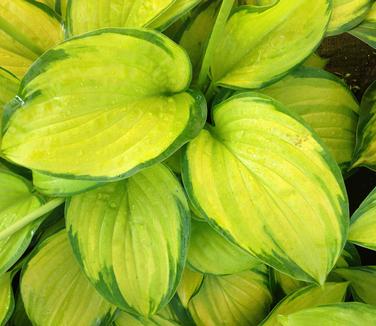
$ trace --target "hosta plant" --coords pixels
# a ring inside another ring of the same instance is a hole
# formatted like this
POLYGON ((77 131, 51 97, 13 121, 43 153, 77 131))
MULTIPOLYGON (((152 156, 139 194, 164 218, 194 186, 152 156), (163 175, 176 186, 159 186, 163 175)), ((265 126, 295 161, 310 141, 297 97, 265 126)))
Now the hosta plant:
POLYGON ((362 166, 376 171, 375 84, 371 85, 359 103, 345 82, 324 68, 331 61, 320 56, 320 45, 326 37, 347 32, 375 47, 374 1, 310 0, 115 0, 0 0, 0 325, 139 325, 180 326, 291 325, 376 325, 376 266, 361 266, 356 246, 376 249, 376 191, 371 192, 351 217, 345 179, 362 166))

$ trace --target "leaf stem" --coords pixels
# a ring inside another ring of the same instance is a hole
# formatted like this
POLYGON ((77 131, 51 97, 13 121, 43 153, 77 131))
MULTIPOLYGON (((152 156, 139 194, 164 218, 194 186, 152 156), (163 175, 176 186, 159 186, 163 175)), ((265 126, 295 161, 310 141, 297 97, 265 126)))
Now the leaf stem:
POLYGON ((65 199, 63 198, 55 198, 25 216, 12 225, 6 229, 0 232, 0 241, 6 239, 32 222, 40 218, 44 215, 48 213, 63 203, 64 203, 65 199))
POLYGON ((208 76, 210 67, 213 57, 214 51, 222 34, 234 3, 234 0, 223 0, 222 4, 215 23, 208 43, 201 67, 198 79, 198 85, 200 89, 203 89, 207 81, 208 76))

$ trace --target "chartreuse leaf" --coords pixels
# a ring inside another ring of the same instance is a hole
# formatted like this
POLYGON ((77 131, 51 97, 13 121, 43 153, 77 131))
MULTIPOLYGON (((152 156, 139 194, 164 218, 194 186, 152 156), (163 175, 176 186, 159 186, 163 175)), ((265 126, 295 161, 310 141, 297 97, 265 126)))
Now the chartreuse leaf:
MULTIPOLYGON (((17 93, 19 85, 19 81, 13 74, 6 70, 0 67, 0 131, 1 131, 1 123, 3 114, 4 105, 14 97, 17 93)), ((1 143, 1 132, 0 133, 0 145, 1 143)))
POLYGON ((16 326, 20 325, 25 326, 32 326, 32 325, 26 313, 20 292, 18 291, 15 295, 15 304, 13 312, 11 317, 9 321, 9 326, 16 326))
POLYGON ((262 263, 260 261, 238 247, 216 231, 206 222, 199 222, 193 219, 191 223, 192 227, 188 254, 187 261, 190 267, 202 273, 219 275, 232 274, 246 270, 258 265, 262 263))
POLYGON ((352 302, 347 302, 338 304, 326 305, 303 310, 302 310, 287 316, 279 316, 278 319, 283 326, 315 326, 319 325, 324 326, 355 326, 353 325, 371 326, 376 324, 376 306, 352 302))
POLYGON ((346 32, 350 30, 362 22, 371 8, 373 0, 333 0, 333 10, 331 18, 328 27, 326 35, 328 36, 337 35, 346 32))
POLYGON ((224 276, 216 276, 206 275, 200 288, 197 294, 193 296, 189 302, 188 308, 197 326, 234 325, 256 325, 264 318, 268 311, 272 300, 272 296, 269 287, 269 276, 267 268, 263 264, 253 269, 235 274, 224 276))
POLYGON ((31 256, 29 261, 24 265, 21 277, 21 294, 27 314, 34 325, 91 325, 104 323, 110 321, 115 310, 115 308, 99 295, 87 279, 82 271, 73 254, 65 230, 62 230, 44 241, 38 246, 31 256))
POLYGON ((358 301, 364 302, 369 304, 376 305, 376 266, 360 266, 362 267, 341 268, 335 269, 334 272, 337 275, 350 282, 350 288, 352 292, 353 298, 358 301))
POLYGON ((242 88, 253 89, 261 87, 281 77, 311 54, 324 35, 331 12, 330 1, 326 0, 299 0, 295 1, 285 0, 280 0, 273 6, 266 7, 240 6, 229 19, 220 41, 217 45, 214 53, 211 68, 212 82, 217 85, 233 88, 242 88))
POLYGON ((362 203, 352 216, 351 220, 349 236, 348 240, 354 244, 374 250, 376 250, 376 188, 372 190, 372 191, 362 203))
POLYGON ((300 115, 317 133, 325 143, 344 172, 347 170, 350 164, 355 145, 359 106, 356 100, 346 85, 339 79, 333 75, 320 69, 303 67, 296 70, 280 81, 262 90, 261 92, 272 97, 281 102, 289 109, 300 115))
POLYGON ((45 5, 33 1, 17 0, 2 0, 0 4, 0 66, 10 71, 18 77, 22 77, 31 64, 45 51, 61 41, 63 38, 63 28, 58 18, 51 9, 45 5))
POLYGON ((148 27, 153 29, 164 30, 169 27, 169 26, 191 10, 201 2, 201 0, 175 0, 172 5, 167 8, 162 14, 155 18, 152 22, 148 24, 148 27))
POLYGON ((10 272, 6 273, 5 273, 0 276, 0 325, 7 325, 7 322, 11 316, 13 312, 14 308, 14 299, 13 292, 11 284, 12 280, 12 276, 10 272))
POLYGON ((129 311, 147 317, 155 313, 169 302, 175 292, 185 263, 189 233, 189 210, 183 190, 171 171, 162 165, 156 165, 125 180, 107 185, 73 197, 69 202, 66 212, 66 222, 69 235, 75 253, 89 279, 103 296, 123 310, 129 311))
POLYGON ((189 269, 190 268, 185 268, 182 276, 181 280, 177 289, 177 293, 181 303, 182 304, 184 308, 188 308, 188 305, 190 300, 199 290, 203 282, 204 276, 202 273, 195 272, 189 269))
POLYGON ((298 117, 270 98, 257 93, 241 93, 216 106, 212 113, 214 126, 209 126, 200 132, 199 136, 188 144, 183 160, 183 179, 185 187, 192 203, 209 222, 223 234, 253 255, 278 270, 298 279, 323 284, 327 275, 333 267, 343 249, 348 227, 348 202, 340 170, 319 139, 298 117))
POLYGON ((322 286, 310 285, 300 289, 292 293, 279 302, 278 304, 270 313, 260 325, 267 326, 274 326, 281 325, 278 320, 278 315, 287 315, 308 308, 327 304, 338 303, 344 301, 348 285, 347 281, 340 283, 326 283, 322 286))
POLYGON ((327 64, 329 60, 330 59, 323 58, 318 55, 319 54, 314 53, 310 55, 303 64, 303 65, 307 67, 318 68, 324 69, 327 64))
POLYGON ((355 28, 350 31, 349 33, 354 36, 358 38, 372 47, 376 49, 376 2, 374 2, 371 9, 363 22, 355 28))
POLYGON ((164 35, 150 30, 138 29, 108 29, 93 32, 67 41, 42 55, 23 80, 17 98, 7 107, 8 121, 2 144, 3 155, 9 160, 37 171, 69 179, 100 181, 127 177, 146 167, 163 160, 196 135, 203 125, 206 118, 206 103, 201 93, 186 90, 190 82, 191 67, 186 53, 164 35))
POLYGON ((360 109, 360 114, 359 121, 357 129, 357 139, 356 146, 353 158, 353 167, 364 166, 373 170, 376 170, 376 132, 375 128, 376 114, 376 80, 366 91, 362 99, 360 109))
MULTIPOLYGON (((8 230, 26 215, 32 212, 41 206, 43 202, 41 198, 34 194, 31 185, 27 180, 4 169, 0 169, 0 233, 8 230)), ((7 270, 18 260, 28 247, 35 231, 39 225, 39 221, 30 224, 13 234, 0 241, 0 274, 7 270)))
POLYGON ((154 315, 148 319, 138 318, 126 312, 121 311, 118 315, 114 323, 117 326, 177 326, 181 324, 178 321, 169 319, 164 317, 159 314, 154 315))
POLYGON ((60 15, 61 15, 63 19, 65 19, 66 11, 68 0, 36 0, 39 2, 43 3, 48 6, 60 15))
POLYGON ((33 171, 33 183, 36 189, 41 193, 48 196, 61 197, 65 197, 69 196, 85 191, 89 190, 98 186, 102 183, 94 181, 86 180, 77 180, 67 179, 56 177, 33 171))
POLYGON ((77 35, 102 28, 115 27, 142 27, 146 26, 171 7, 178 0, 151 0, 147 1, 137 0, 114 0, 116 1, 101 0, 93 2, 92 0, 70 0, 67 12, 67 32, 69 36, 77 35))
MULTIPOLYGON (((338 259, 336 263, 335 268, 341 268, 351 266, 357 266, 361 265, 360 257, 354 245, 350 243, 346 243, 345 247, 341 255, 338 259)), ((303 282, 290 277, 289 276, 274 270, 274 276, 277 283, 284 293, 287 295, 299 289, 308 285, 306 282, 303 282)), ((342 280, 342 279, 338 277, 335 273, 331 272, 328 277, 328 281, 335 282, 342 280)))
POLYGON ((205 2, 194 11, 191 18, 183 25, 183 30, 180 37, 179 44, 186 49, 192 63, 194 79, 198 77, 202 62, 211 33, 216 20, 216 19, 221 2, 217 1, 210 2, 205 2))

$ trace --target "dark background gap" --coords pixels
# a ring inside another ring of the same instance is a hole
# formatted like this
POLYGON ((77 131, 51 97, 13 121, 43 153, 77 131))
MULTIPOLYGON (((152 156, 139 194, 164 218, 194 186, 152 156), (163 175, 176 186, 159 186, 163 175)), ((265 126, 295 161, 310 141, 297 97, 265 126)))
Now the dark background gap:
MULTIPOLYGON (((349 34, 346 33, 338 36, 326 38, 317 52, 324 58, 330 59, 325 69, 344 79, 360 102, 365 91, 372 82, 376 80, 376 50, 349 34)), ((350 210, 351 214, 356 210, 359 205, 376 185, 376 173, 361 167, 345 180, 350 203, 350 210)), ((357 246, 358 252, 360 253, 363 265, 376 265, 376 252, 362 248, 357 246)))

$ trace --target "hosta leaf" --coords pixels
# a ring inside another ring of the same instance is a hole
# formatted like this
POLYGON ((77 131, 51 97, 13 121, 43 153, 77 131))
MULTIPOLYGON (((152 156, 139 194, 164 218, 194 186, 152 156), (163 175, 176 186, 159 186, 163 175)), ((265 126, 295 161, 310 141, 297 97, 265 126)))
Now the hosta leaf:
POLYGON ((148 319, 139 318, 139 319, 130 314, 126 312, 120 312, 117 317, 114 323, 117 326, 176 326, 180 325, 180 323, 174 320, 170 320, 163 317, 158 314, 155 315, 148 319))
POLYGON ((173 4, 167 8, 164 12, 151 22, 147 27, 160 30, 164 30, 181 17, 188 12, 203 0, 175 0, 173 4))
POLYGON ((182 153, 182 149, 180 149, 177 151, 163 162, 166 166, 168 166, 173 172, 177 174, 181 174, 181 163, 182 153))
POLYGON ((314 53, 310 55, 303 64, 303 65, 307 67, 318 68, 324 69, 327 64, 329 60, 330 59, 323 58, 318 55, 319 54, 314 53))
POLYGON ((371 249, 376 251, 376 188, 372 190, 372 191, 362 203, 352 216, 351 220, 349 236, 348 240, 357 245, 371 249))
POLYGON ((343 82, 333 75, 320 69, 310 68, 303 67, 295 71, 280 81, 260 91, 281 102, 289 109, 300 115, 317 133, 326 144, 345 173, 350 164, 355 145, 356 129, 358 118, 359 105, 351 92, 343 82))
POLYGON ((89 190, 98 186, 102 183, 88 180, 77 180, 67 179, 56 177, 33 171, 33 183, 36 189, 41 193, 48 196, 65 197, 89 190))
POLYGON ((24 267, 21 278, 21 293, 26 311, 31 321, 36 325, 79 325, 81 326, 97 324, 111 320, 114 308, 98 294, 94 288, 86 278, 75 259, 67 238, 66 231, 63 230, 44 241, 39 246, 33 253, 30 259, 24 267))
POLYGON ((183 25, 184 29, 181 33, 179 44, 186 49, 192 63, 194 79, 198 76, 206 49, 217 15, 221 2, 219 1, 213 1, 211 2, 205 2, 196 9, 190 19, 183 25))
MULTIPOLYGON (((3 231, 9 228, 26 215, 40 207, 42 204, 42 199, 33 193, 31 184, 25 179, 1 168, 0 173, 0 231, 3 231)), ((7 270, 18 260, 28 247, 35 231, 39 224, 39 222, 30 224, 4 240, 0 240, 0 274, 7 270)))
POLYGON ((279 320, 283 326, 315 326, 319 325, 324 326, 350 326, 359 325, 368 326, 375 325, 376 321, 376 306, 359 303, 349 302, 322 306, 303 310, 287 316, 280 316, 279 320))
POLYGON ((221 39, 215 50, 211 67, 212 82, 216 85, 220 85, 232 88, 258 88, 281 77, 309 56, 317 46, 324 34, 331 12, 330 1, 326 0, 299 0, 295 1, 285 0, 280 0, 276 5, 269 7, 240 6, 227 23, 221 39))
POLYGON ((7 325, 7 322, 11 316, 14 309, 14 301, 13 292, 11 284, 12 280, 12 276, 11 273, 5 273, 0 276, 0 325, 7 325))
POLYGON ((13 313, 9 322, 9 326, 32 326, 31 322, 28 317, 24 308, 24 306, 20 292, 18 291, 16 295, 15 296, 15 305, 13 313))
POLYGON ((19 0, 2 0, 0 4, 0 66, 10 71, 18 77, 22 77, 31 64, 45 51, 61 41, 63 38, 63 30, 60 22, 58 18, 50 8, 43 4, 31 1, 19 0))
POLYGON ((156 165, 151 168, 142 171, 132 177, 122 181, 109 184, 91 191, 72 197, 67 207, 66 214, 67 229, 76 255, 83 266, 84 271, 100 293, 123 310, 134 312, 147 317, 153 314, 168 303, 174 294, 182 273, 185 261, 189 234, 189 210, 183 190, 171 171, 162 165, 156 165))
MULTIPOLYGON (((1 131, 1 124, 3 113, 3 109, 5 104, 13 98, 17 93, 19 85, 19 82, 17 78, 12 74, 6 70, 0 67, 0 129, 1 131)), ((0 131, 0 143, 1 145, 1 133, 0 131)))
POLYGON ((358 38, 369 45, 375 49, 376 49, 376 2, 374 2, 371 9, 363 22, 355 28, 349 32, 352 35, 358 38))
POLYGON ((350 30, 356 26, 361 23, 366 16, 372 5, 372 0, 333 0, 333 10, 331 18, 328 26, 327 33, 328 36, 340 34, 346 32, 350 30))
POLYGON ((202 284, 204 276, 202 273, 195 272, 190 270, 189 268, 185 268, 180 282, 177 291, 178 296, 183 307, 188 308, 188 305, 190 300, 199 290, 202 284))
POLYGON ((243 93, 229 99, 215 107, 212 114, 214 126, 210 126, 188 145, 183 160, 183 181, 191 201, 195 207, 216 228, 241 247, 272 267, 300 280, 323 282, 337 260, 343 248, 348 226, 348 203, 340 170, 319 139, 301 120, 272 99, 256 93, 243 93))
POLYGON ((196 135, 201 128, 206 118, 205 100, 200 93, 186 90, 190 82, 191 67, 186 52, 162 34, 150 30, 136 29, 106 29, 83 35, 63 43, 41 56, 23 80, 17 98, 7 108, 9 122, 3 138, 2 148, 4 156, 8 159, 37 171, 65 178, 76 179, 104 180, 128 177, 143 168, 163 160, 196 135))
POLYGON ((48 6, 60 15, 61 15, 62 18, 65 19, 68 0, 36 0, 39 2, 43 3, 48 6))
POLYGON ((376 113, 376 80, 367 90, 363 96, 360 108, 360 114, 359 121, 357 129, 357 139, 356 146, 353 159, 353 167, 364 166, 374 170, 376 170, 376 133, 375 129, 376 113))
MULTIPOLYGON (((339 268, 351 266, 357 266, 361 265, 360 257, 354 245, 350 243, 346 243, 345 247, 343 250, 341 255, 338 259, 336 263, 335 268, 339 268)), ((308 285, 307 283, 292 278, 284 274, 274 270, 274 276, 277 283, 285 294, 287 295, 299 289, 308 285)), ((337 276, 331 272, 328 277, 327 281, 334 282, 343 280, 337 276)))
POLYGON ((146 26, 172 6, 178 0, 147 0, 149 1, 135 0, 131 1, 127 0, 117 0, 113 1, 103 0, 94 1, 90 0, 71 0, 67 12, 67 32, 69 36, 77 35, 102 28, 113 27, 141 27, 146 26))
POLYGON ((335 269, 334 273, 338 275, 344 279, 350 282, 350 286, 353 296, 355 300, 364 302, 369 304, 376 305, 376 266, 360 266, 362 267, 341 268, 335 269))
POLYGON ((192 219, 192 227, 188 254, 187 261, 190 267, 202 273, 219 275, 232 274, 239 272, 244 271, 260 264, 260 261, 238 247, 217 232, 206 222, 199 222, 192 219))
POLYGON ((286 315, 308 308, 327 304, 338 303, 344 301, 346 292, 348 285, 347 281, 340 283, 327 283, 322 286, 310 285, 296 291, 292 293, 279 302, 278 304, 260 325, 267 326, 267 325, 272 326, 282 325, 278 321, 278 315, 286 315))
POLYGON ((252 270, 225 276, 213 276, 209 275, 205 276, 203 283, 198 293, 189 301, 189 310, 197 326, 238 325, 236 326, 248 325, 256 325, 264 318, 268 311, 272 301, 272 297, 268 286, 269 276, 266 267, 262 265, 252 270))

